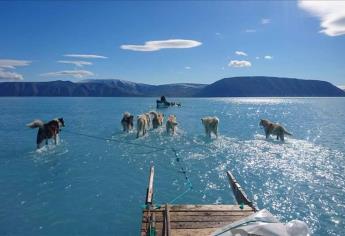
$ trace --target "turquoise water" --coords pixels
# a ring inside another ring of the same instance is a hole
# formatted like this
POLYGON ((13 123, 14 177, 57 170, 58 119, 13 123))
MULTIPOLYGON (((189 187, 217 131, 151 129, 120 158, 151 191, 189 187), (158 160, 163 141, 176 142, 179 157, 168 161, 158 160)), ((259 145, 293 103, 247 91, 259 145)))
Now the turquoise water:
POLYGON ((283 221, 288 221, 296 218, 307 222, 314 235, 345 235, 345 121, 345 98, 239 98, 179 99, 184 107, 163 110, 166 115, 175 114, 179 123, 177 136, 166 136, 164 128, 149 132, 147 136, 136 140, 135 133, 122 134, 120 124, 121 115, 125 111, 137 114, 154 109, 154 98, 0 98, 1 115, 0 128, 0 235, 139 235, 141 208, 145 199, 147 180, 150 163, 155 164, 155 203, 168 202, 188 188, 170 149, 156 152, 149 148, 84 137, 69 132, 75 132, 159 147, 175 147, 183 160, 194 188, 175 203, 209 203, 230 204, 235 202, 227 182, 225 171, 230 169, 259 208, 266 208, 283 221), (59 116, 64 117, 66 126, 62 132, 58 146, 50 145, 40 150, 35 150, 36 131, 24 126, 37 117, 46 121, 59 116), (273 139, 266 141, 258 124, 261 117, 281 122, 294 136, 288 138, 283 144, 273 139), (209 140, 204 137, 200 118, 207 115, 217 115, 220 120, 220 138, 209 140))

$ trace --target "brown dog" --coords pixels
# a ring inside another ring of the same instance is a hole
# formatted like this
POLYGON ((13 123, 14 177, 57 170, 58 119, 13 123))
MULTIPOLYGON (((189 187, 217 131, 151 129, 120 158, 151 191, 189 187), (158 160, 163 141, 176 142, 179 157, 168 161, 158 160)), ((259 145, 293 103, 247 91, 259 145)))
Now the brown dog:
POLYGON ((151 111, 150 114, 153 115, 152 124, 153 129, 159 128, 158 127, 163 125, 163 123, 164 115, 161 113, 159 113, 155 111, 151 111))
POLYGON ((54 143, 57 144, 57 136, 60 131, 60 128, 65 126, 63 118, 58 118, 46 123, 42 122, 44 121, 39 120, 35 120, 27 125, 28 127, 33 128, 39 128, 37 135, 36 144, 37 142, 37 149, 41 147, 44 140, 46 145, 48 144, 48 139, 54 138, 54 143))
POLYGON ((280 137, 281 142, 282 141, 284 141, 284 136, 285 134, 289 135, 293 135, 287 131, 282 125, 275 123, 272 122, 266 119, 261 119, 259 125, 262 126, 263 126, 265 132, 266 138, 267 139, 269 138, 270 134, 277 135, 277 139, 278 141, 280 137))

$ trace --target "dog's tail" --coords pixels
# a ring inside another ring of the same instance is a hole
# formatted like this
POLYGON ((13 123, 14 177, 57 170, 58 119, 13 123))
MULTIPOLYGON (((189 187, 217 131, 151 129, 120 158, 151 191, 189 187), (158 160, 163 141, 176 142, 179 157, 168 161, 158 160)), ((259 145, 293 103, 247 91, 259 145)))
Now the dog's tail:
POLYGON ((159 114, 155 111, 150 111, 149 114, 154 115, 152 116, 157 117, 158 115, 159 114))
POLYGON ((44 124, 44 122, 40 120, 34 120, 34 121, 26 125, 29 127, 32 128, 43 128, 44 124))
POLYGON ((292 136, 292 133, 288 132, 285 128, 284 130, 284 134, 286 134, 292 136))

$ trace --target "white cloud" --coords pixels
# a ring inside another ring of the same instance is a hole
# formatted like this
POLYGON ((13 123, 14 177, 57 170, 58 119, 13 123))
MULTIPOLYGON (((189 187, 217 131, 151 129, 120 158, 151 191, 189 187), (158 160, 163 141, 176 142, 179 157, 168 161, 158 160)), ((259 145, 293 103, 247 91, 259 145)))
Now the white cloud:
POLYGON ((184 68, 188 70, 192 68, 190 66, 186 66, 186 67, 184 68))
POLYGON ((297 2, 299 7, 313 15, 320 18, 320 25, 322 29, 320 32, 325 34, 329 36, 337 36, 345 34, 345 1, 301 1, 297 2))
POLYGON ((67 77, 80 78, 84 78, 94 76, 94 75, 92 72, 84 70, 66 70, 67 71, 48 72, 50 73, 41 74, 41 76, 48 77, 62 77, 66 78, 67 77))
POLYGON ((92 65, 92 62, 82 61, 71 61, 59 60, 58 63, 71 64, 72 64, 79 67, 83 67, 85 65, 92 65))
POLYGON ((261 19, 261 24, 267 24, 271 23, 271 19, 266 18, 262 18, 264 19, 261 19))
POLYGON ((228 65, 228 66, 233 67, 238 67, 236 68, 245 67, 251 67, 251 62, 243 60, 239 61, 240 60, 231 60, 228 65))
POLYGON ((340 86, 336 86, 343 90, 345 90, 345 85, 338 85, 340 86))
POLYGON ((23 80, 23 76, 20 74, 13 72, 8 71, 4 71, 4 70, 0 68, 0 80, 23 80))
POLYGON ((63 56, 68 57, 81 58, 96 59, 106 59, 109 58, 104 56, 92 54, 66 54, 63 56))
POLYGON ((17 67, 23 66, 27 66, 31 64, 31 61, 24 60, 20 60, 4 59, 0 59, 0 67, 5 68, 11 69, 15 69, 17 67))
POLYGON ((201 45, 203 43, 194 40, 174 39, 167 39, 169 40, 152 41, 148 41, 143 45, 121 45, 121 49, 127 50, 138 51, 146 52, 153 51, 157 51, 162 49, 175 48, 191 48, 196 47, 201 45))
POLYGON ((258 30, 254 29, 246 29, 245 32, 248 33, 254 33, 258 30))
POLYGON ((264 56, 264 59, 270 60, 274 58, 273 57, 269 55, 265 55, 267 56, 264 56))
POLYGON ((247 56, 247 54, 245 52, 241 51, 236 51, 235 54, 242 56, 247 56))
POLYGON ((256 59, 260 59, 261 58, 257 56, 256 59))

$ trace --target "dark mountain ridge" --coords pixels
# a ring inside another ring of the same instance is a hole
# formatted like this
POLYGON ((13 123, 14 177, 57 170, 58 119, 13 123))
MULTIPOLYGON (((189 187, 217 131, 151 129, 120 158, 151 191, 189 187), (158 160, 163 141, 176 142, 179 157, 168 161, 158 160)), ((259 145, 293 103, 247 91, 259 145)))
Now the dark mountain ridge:
POLYGON ((127 96, 154 97, 163 95, 171 97, 287 97, 300 97, 298 96, 324 97, 345 96, 344 91, 328 82, 315 80, 306 80, 287 78, 257 76, 253 77, 239 77, 225 78, 217 81, 209 85, 202 84, 184 83, 157 85, 152 85, 121 80, 86 80, 75 83, 70 81, 32 82, 4 82, 0 83, 0 96, 53 96, 62 97, 66 96, 83 97, 123 97, 127 96))

